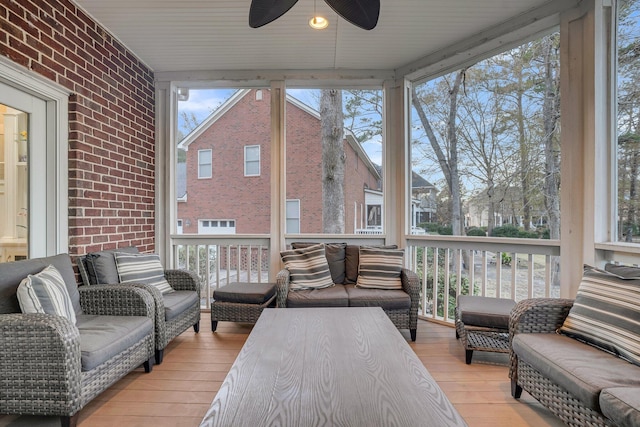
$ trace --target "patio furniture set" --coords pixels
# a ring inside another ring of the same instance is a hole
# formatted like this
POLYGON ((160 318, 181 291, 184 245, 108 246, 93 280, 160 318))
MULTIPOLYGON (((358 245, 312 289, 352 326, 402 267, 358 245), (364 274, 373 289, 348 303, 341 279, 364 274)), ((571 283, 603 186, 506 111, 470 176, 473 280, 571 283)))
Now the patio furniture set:
MULTIPOLYGON (((192 326, 197 333, 200 319, 200 288, 198 279, 186 271, 162 270, 156 254, 139 254, 136 248, 103 251, 78 258, 79 273, 85 286, 77 286, 69 254, 0 264, 0 414, 61 415, 63 426, 77 424, 78 412, 92 399, 132 370, 142 366, 150 373, 154 362, 161 363, 167 343, 192 326)), ((640 269, 607 264, 604 271, 587 267, 576 300, 533 298, 516 303, 512 300, 459 295, 455 313, 456 337, 460 339, 470 364, 474 350, 509 353, 512 396, 517 399, 524 389, 570 426, 640 426, 640 269)), ((283 340, 283 346, 260 346, 282 352, 295 334, 320 327, 311 336, 326 341, 322 349, 308 341, 299 345, 309 347, 315 356, 353 358, 363 349, 351 351, 348 342, 371 341, 384 329, 384 341, 404 341, 393 349, 377 342, 366 356, 383 358, 385 352, 405 352, 406 341, 402 340, 397 329, 409 329, 413 342, 416 338, 420 283, 416 273, 402 267, 403 251, 394 247, 360 247, 346 244, 292 244, 292 249, 281 253, 285 268, 278 273, 276 283, 232 284, 216 290, 211 308, 212 331, 219 321, 258 322, 229 375, 250 363, 258 363, 253 342, 267 339, 257 332, 269 328, 268 340, 283 340), (354 334, 334 351, 330 338, 338 333, 354 334), (360 318, 383 313, 388 326, 360 318), (296 326, 274 333, 273 322, 296 326), (287 307, 287 310, 268 310, 265 307, 287 307)), ((262 390, 248 376, 238 384, 228 376, 202 425, 222 425, 217 421, 225 407, 238 411, 242 403, 233 401, 232 389, 253 384, 249 389, 262 390)), ((434 417, 447 416, 447 425, 465 425, 443 395, 437 398, 445 406, 430 412, 434 417)), ((261 379, 276 381, 269 390, 277 394, 279 377, 269 374, 283 366, 263 366, 261 379)), ((349 403, 334 415, 352 417, 359 402, 349 403)), ((389 388, 401 380, 402 374, 392 363, 379 363, 394 372, 389 388)), ((364 386, 357 390, 363 400, 369 392, 376 399, 375 387, 364 386)), ((432 390, 437 387, 427 372, 421 380, 432 390)), ((271 397, 286 406, 286 394, 271 397)), ((405 409, 392 416, 407 416, 405 409)), ((339 387, 337 376, 330 387, 339 387)), ((418 389, 411 396, 422 396, 418 389)))

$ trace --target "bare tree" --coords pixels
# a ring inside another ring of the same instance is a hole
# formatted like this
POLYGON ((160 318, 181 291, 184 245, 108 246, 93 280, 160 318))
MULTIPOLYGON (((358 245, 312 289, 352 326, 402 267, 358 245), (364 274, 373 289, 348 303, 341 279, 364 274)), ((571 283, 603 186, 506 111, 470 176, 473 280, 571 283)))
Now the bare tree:
POLYGON ((346 157, 343 144, 344 134, 344 121, 342 97, 342 90, 326 89, 321 91, 320 109, 321 121, 322 149, 322 187, 323 213, 322 220, 324 233, 344 234, 345 222, 345 215, 344 208, 345 202, 344 189, 345 163, 346 157))
POLYGON ((427 115, 423 105, 429 101, 418 94, 415 85, 412 88, 412 104, 415 108, 430 144, 436 156, 451 195, 450 201, 451 207, 451 224, 454 235, 462 235, 462 210, 461 189, 458 160, 458 139, 456 121, 458 109, 458 95, 467 69, 464 68, 453 74, 453 84, 449 86, 448 97, 449 104, 446 128, 446 141, 439 140, 433 130, 431 122, 427 115))

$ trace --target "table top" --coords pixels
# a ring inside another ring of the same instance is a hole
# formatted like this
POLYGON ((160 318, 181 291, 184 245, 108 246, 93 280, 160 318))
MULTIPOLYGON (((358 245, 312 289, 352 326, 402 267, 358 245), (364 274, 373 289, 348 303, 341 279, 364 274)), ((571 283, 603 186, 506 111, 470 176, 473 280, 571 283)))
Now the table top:
POLYGON ((358 308, 307 308, 265 309, 229 372, 200 426, 379 426, 426 427, 467 426, 382 308, 358 308))

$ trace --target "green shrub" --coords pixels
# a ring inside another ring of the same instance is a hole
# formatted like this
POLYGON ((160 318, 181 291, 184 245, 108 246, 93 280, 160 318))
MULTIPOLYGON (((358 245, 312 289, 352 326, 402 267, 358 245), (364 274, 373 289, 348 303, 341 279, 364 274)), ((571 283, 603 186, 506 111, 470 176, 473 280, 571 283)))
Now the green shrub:
POLYGON ((519 237, 520 231, 518 227, 511 225, 506 225, 502 226, 493 228, 491 235, 494 237, 519 237))
POLYGON ((437 230, 438 234, 443 235, 453 235, 453 233, 452 226, 439 226, 437 230))
POLYGON ((480 228, 476 227, 472 227, 466 232, 467 236, 479 236, 484 237, 486 236, 486 232, 480 228))

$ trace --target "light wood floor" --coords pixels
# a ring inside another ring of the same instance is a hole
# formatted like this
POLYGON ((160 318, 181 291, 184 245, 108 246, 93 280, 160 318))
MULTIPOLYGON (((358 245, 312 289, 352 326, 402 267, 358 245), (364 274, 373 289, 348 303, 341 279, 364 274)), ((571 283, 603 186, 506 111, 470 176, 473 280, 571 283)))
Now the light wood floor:
MULTIPOLYGON (((195 334, 191 329, 174 340, 165 350, 164 362, 147 375, 141 368, 128 375, 88 404, 80 413, 79 427, 115 426, 120 427, 194 427, 198 426, 251 330, 251 325, 220 322, 216 333, 211 333, 209 314, 204 312, 200 334, 195 334)), ((456 340, 454 329, 426 321, 419 321, 417 341, 410 345, 470 427, 560 426, 564 425, 525 392, 519 402, 511 398, 506 354, 475 352, 471 366, 464 363, 464 350, 456 340)), ((0 415, 0 426, 58 426, 57 420, 48 417, 18 417, 0 415)), ((408 340, 408 330, 402 333, 408 340)))

